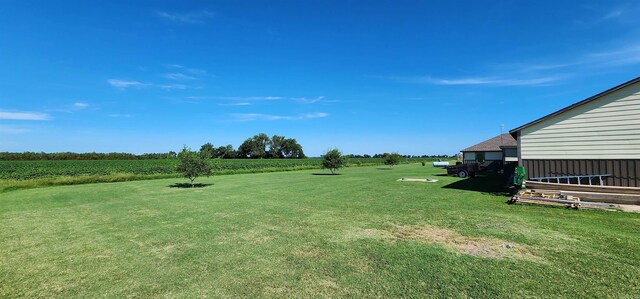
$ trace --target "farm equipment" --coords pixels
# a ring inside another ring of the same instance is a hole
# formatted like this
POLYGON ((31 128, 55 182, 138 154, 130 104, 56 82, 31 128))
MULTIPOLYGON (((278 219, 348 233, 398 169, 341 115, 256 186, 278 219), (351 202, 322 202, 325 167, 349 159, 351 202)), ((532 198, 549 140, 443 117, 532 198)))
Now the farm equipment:
POLYGON ((461 178, 471 177, 475 177, 476 173, 480 171, 480 167, 478 163, 470 163, 464 164, 459 162, 455 164, 457 165, 447 166, 446 168, 448 176, 449 175, 456 175, 461 178))

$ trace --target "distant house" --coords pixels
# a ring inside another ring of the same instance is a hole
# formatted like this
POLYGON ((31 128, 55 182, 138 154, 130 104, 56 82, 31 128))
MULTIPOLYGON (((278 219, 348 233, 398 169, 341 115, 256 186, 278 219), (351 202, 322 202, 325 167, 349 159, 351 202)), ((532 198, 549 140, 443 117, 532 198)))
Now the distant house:
POLYGON ((520 165, 524 166, 528 177, 545 177, 591 175, 609 175, 604 184, 614 186, 640 187, 640 77, 632 80, 514 129, 509 132, 517 139, 517 150, 520 165))
POLYGON ((462 150, 464 163, 478 163, 483 166, 495 170, 502 169, 502 166, 510 162, 514 163, 517 162, 517 143, 513 136, 507 133, 492 138, 462 150))

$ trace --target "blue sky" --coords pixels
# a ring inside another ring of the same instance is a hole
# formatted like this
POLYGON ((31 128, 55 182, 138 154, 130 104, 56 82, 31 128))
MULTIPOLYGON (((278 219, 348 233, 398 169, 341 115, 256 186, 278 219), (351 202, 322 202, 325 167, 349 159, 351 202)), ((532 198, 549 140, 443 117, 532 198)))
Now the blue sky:
POLYGON ((180 149, 183 144, 196 148, 205 143, 239 145, 244 139, 260 132, 297 138, 308 155, 317 156, 330 147, 338 147, 346 153, 372 153, 396 151, 405 154, 450 154, 500 133, 500 124, 511 129, 640 75, 640 4, 636 1, 218 1, 59 1, 3 1, 0 10, 0 151, 161 152, 180 149))

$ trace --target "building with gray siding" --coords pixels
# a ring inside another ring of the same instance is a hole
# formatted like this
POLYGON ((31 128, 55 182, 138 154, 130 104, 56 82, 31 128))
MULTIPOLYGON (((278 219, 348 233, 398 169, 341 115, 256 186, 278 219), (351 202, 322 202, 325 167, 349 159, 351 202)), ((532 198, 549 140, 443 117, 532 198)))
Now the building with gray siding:
POLYGON ((519 164, 525 167, 528 177, 542 177, 609 174, 604 184, 612 186, 640 187, 640 77, 632 80, 581 101, 570 106, 511 130, 510 134, 517 140, 517 152, 519 164))

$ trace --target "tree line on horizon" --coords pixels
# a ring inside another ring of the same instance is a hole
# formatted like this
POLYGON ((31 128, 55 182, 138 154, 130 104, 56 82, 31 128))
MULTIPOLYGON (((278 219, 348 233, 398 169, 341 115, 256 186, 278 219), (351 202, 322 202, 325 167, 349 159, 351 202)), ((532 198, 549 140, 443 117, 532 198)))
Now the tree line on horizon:
POLYGON ((301 145, 293 138, 287 138, 284 136, 274 135, 270 137, 262 132, 247 139, 235 150, 231 144, 224 146, 216 147, 211 143, 206 143, 202 145, 199 151, 200 155, 206 158, 232 158, 267 159, 271 158, 282 159, 297 159, 306 158, 301 145))
MULTIPOLYGON (((218 158, 223 159, 298 159, 307 158, 301 145, 293 138, 287 138, 284 136, 274 135, 270 137, 262 132, 246 139, 236 150, 230 143, 229 145, 216 147, 210 142, 203 144, 198 152, 202 157, 214 159, 218 158)), ((92 152, 88 153, 60 152, 49 153, 43 152, 0 152, 0 160, 5 161, 61 160, 149 160, 174 159, 178 157, 178 153, 174 151, 170 151, 166 153, 150 153, 138 154, 119 152, 102 153, 92 152)), ((402 158, 440 158, 445 159, 455 157, 455 155, 401 155, 402 158)), ((344 156, 347 158, 384 158, 386 153, 372 155, 366 154, 362 155, 358 154, 350 154, 344 156)))
MULTIPOLYGON (((267 159, 271 158, 282 159, 297 159, 306 158, 301 145, 293 138, 287 138, 284 136, 274 135, 270 137, 262 132, 246 139, 236 150, 231 144, 224 146, 215 147, 212 143, 208 142, 201 146, 198 153, 205 158, 238 159, 267 159)), ((136 160, 159 159, 173 159, 178 157, 178 152, 170 151, 166 153, 153 153, 137 154, 117 152, 105 153, 92 152, 88 153, 62 152, 49 153, 41 152, 0 152, 0 160, 11 161, 52 160, 136 160)))

